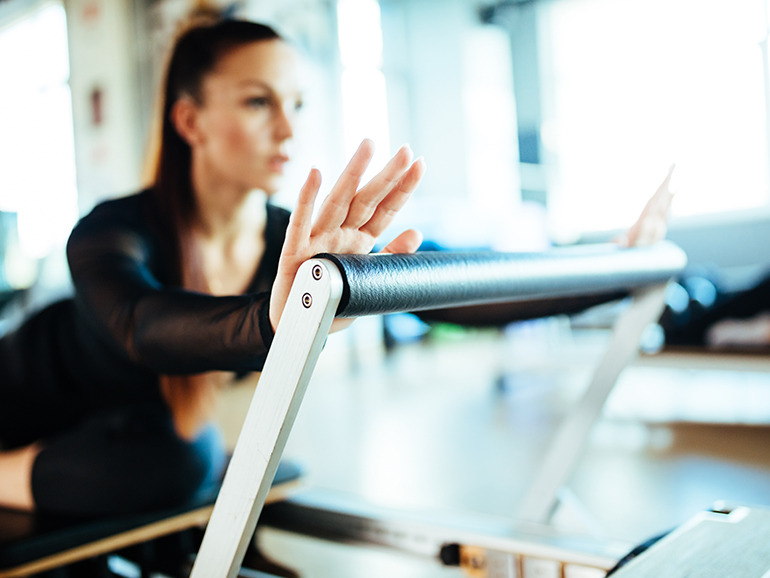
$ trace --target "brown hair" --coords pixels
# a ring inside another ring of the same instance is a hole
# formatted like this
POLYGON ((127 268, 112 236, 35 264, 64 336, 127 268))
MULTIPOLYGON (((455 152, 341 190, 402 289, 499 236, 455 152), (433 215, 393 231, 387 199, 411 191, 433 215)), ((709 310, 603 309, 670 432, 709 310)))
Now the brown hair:
POLYGON ((242 20, 224 20, 212 25, 198 26, 188 29, 177 40, 168 65, 163 90, 161 134, 153 189, 162 224, 158 227, 171 256, 169 282, 175 285, 199 289, 200 268, 196 266, 196 261, 190 238, 190 225, 195 209, 191 178, 191 147, 178 133, 171 119, 172 108, 179 98, 186 96, 197 102, 202 103, 202 86, 205 76, 213 71, 221 57, 228 51, 236 47, 258 41, 281 39, 280 35, 269 26, 242 20))
MULTIPOLYGON (((192 242, 191 225, 195 209, 191 177, 191 147, 178 133, 171 119, 172 108, 180 97, 189 97, 199 104, 203 101, 202 86, 205 76, 213 71, 221 57, 231 49, 248 43, 281 38, 272 28, 258 23, 236 20, 226 20, 213 24, 196 26, 185 31, 176 42, 167 69, 163 91, 161 128, 153 188, 158 217, 157 228, 169 255, 167 283, 195 290, 206 290, 200 259, 192 242)), ((160 375, 159 382, 162 394, 170 408, 177 433, 185 439, 194 439, 203 423, 210 417, 212 388, 216 389, 216 383, 206 375, 160 375)))

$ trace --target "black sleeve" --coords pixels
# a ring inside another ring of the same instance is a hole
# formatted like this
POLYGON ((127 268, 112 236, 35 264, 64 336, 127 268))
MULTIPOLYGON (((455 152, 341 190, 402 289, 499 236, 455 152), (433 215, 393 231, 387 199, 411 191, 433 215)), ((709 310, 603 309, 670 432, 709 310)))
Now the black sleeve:
POLYGON ((67 254, 74 285, 78 310, 92 330, 116 347, 134 363, 157 373, 176 374, 196 373, 213 370, 248 371, 261 369, 272 335, 268 314, 269 292, 238 296, 219 297, 163 286, 150 266, 158 250, 131 201, 123 200, 106 202, 97 207, 76 226, 68 241, 67 254))

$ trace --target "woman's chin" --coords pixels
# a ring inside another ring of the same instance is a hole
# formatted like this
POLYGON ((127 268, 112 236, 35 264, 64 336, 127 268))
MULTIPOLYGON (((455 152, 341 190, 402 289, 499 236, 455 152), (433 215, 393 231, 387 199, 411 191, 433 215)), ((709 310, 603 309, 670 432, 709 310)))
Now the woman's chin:
POLYGON ((248 188, 251 190, 258 190, 264 192, 268 196, 272 196, 280 190, 284 180, 283 175, 278 175, 276 176, 271 176, 266 178, 254 179, 248 188))
POLYGON ((264 186, 260 188, 269 197, 271 197, 277 193, 281 188, 282 180, 278 182, 272 182, 264 184, 264 186))

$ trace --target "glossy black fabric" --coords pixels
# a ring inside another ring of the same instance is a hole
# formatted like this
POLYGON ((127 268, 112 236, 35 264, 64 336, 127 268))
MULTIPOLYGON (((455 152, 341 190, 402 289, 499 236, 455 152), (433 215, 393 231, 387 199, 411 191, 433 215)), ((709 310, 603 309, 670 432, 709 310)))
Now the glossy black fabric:
MULTIPOLYGON (((185 442, 175 440, 168 426, 168 411, 158 389, 158 375, 196 373, 209 370, 250 371, 262 368, 272 336, 267 307, 289 216, 285 210, 268 205, 264 256, 245 296, 219 297, 185 291, 168 286, 170 258, 152 225, 159 220, 151 189, 131 196, 102 203, 78 223, 66 248, 75 290, 74 298, 53 304, 33 316, 17 330, 0 339, 0 446, 10 448, 42 440, 46 447, 34 469, 33 486, 43 505, 58 511, 62 505, 51 498, 58 494, 83 497, 73 510, 87 507, 88 493, 78 483, 78 474, 97 478, 110 471, 117 475, 116 467, 105 462, 108 451, 76 452, 77 446, 96 448, 121 447, 103 436, 120 438, 123 434, 140 431, 157 433, 135 437, 125 446, 124 456, 142 454, 141 445, 153 456, 169 455, 168 449, 175 445, 181 460, 185 442), (93 456, 79 473, 65 465, 74 457, 93 456), (105 423, 125 423, 125 428, 106 427, 105 423)), ((189 459, 178 468, 194 478, 212 464, 200 465, 189 459)), ((165 460, 148 457, 148 466, 165 460)), ((136 459, 125 457, 126 463, 139 465, 136 459)), ((106 504, 103 511, 124 506, 106 504)), ((209 460, 218 459, 215 451, 209 460)))
POLYGON ((97 516, 136 513, 174 506, 194 500, 196 495, 217 486, 225 465, 226 455, 221 434, 213 425, 206 426, 191 443, 179 438, 175 431, 170 413, 162 404, 140 403, 100 412, 88 417, 77 426, 47 439, 33 466, 32 477, 32 490, 37 505, 42 511, 75 516, 97 516))
POLYGON ((278 259, 288 220, 288 212, 271 206, 268 210, 265 255, 247 293, 241 296, 219 297, 176 289, 168 286, 169 260, 159 236, 153 232, 152 223, 157 221, 151 190, 138 195, 102 204, 80 222, 70 237, 67 254, 75 288, 77 317, 83 324, 80 335, 90 348, 101 346, 100 352, 109 356, 100 369, 115 378, 115 361, 148 374, 164 373, 169 374, 195 373, 212 370, 248 371, 260 369, 264 362, 266 343, 272 337, 260 323, 260 312, 266 318, 268 294, 277 270, 278 259))
POLYGON ((268 292, 273 282, 289 216, 287 211, 268 205, 265 254, 246 295, 219 297, 183 291, 166 285, 169 266, 160 238, 152 230, 154 206, 151 190, 102 204, 81 220, 71 235, 67 250, 75 291, 75 299, 58 302, 39 312, 14 332, 0 339, 0 439, 7 445, 18 445, 48 434, 99 409, 158 399, 158 373, 179 374, 216 370, 249 371, 261 369, 272 334, 267 317, 268 292))

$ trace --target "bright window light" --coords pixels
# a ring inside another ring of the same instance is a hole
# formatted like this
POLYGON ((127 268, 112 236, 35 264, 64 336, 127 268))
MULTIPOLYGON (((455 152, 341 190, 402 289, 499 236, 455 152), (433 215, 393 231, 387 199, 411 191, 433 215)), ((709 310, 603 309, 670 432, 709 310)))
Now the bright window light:
POLYGON ((681 216, 750 209, 768 206, 768 159, 764 46, 767 19, 764 0, 562 0, 540 4, 540 20, 546 41, 545 80, 546 101, 542 139, 551 174, 549 208, 557 237, 629 226, 663 177, 669 164, 676 162, 679 191, 673 205, 673 214, 681 216))
POLYGON ((338 0, 337 7, 340 56, 343 67, 342 78, 342 98, 345 154, 350 157, 364 138, 371 138, 375 144, 375 156, 364 177, 364 182, 384 166, 390 155, 390 149, 385 78, 381 71, 382 61, 382 34, 379 3, 375 0, 338 0))
POLYGON ((518 149, 515 137, 517 130, 510 43, 508 35, 499 27, 479 26, 466 30, 463 40, 463 114, 465 122, 468 192, 470 201, 485 214, 486 236, 495 231, 493 238, 489 239, 494 247, 509 250, 522 247, 521 228, 514 224, 514 219, 521 213, 519 176, 517 169, 518 149))
POLYGON ((18 232, 21 251, 29 258, 40 258, 64 243, 78 216, 71 100, 68 83, 69 71, 65 13, 62 5, 57 3, 44 6, 28 17, 6 28, 0 28, 0 75, 4 87, 0 92, 0 210, 17 213, 18 232))
POLYGON ((380 12, 380 8, 377 0, 340 0, 337 5, 340 54, 342 65, 346 68, 379 68, 382 64, 382 58, 383 45, 380 12))

